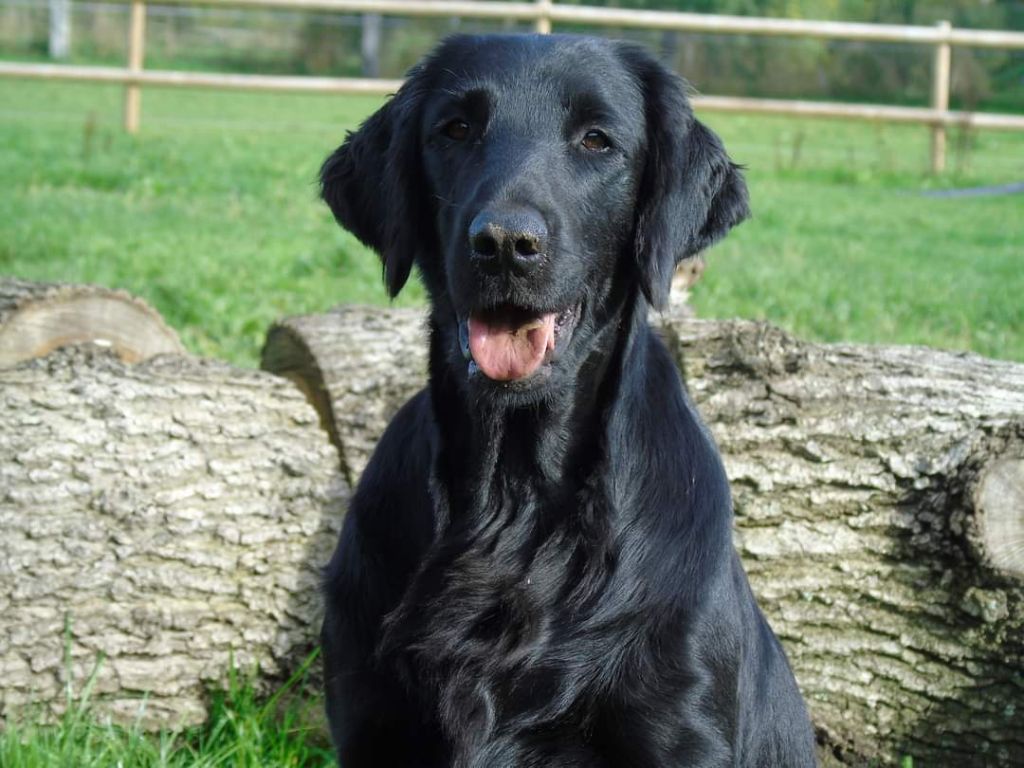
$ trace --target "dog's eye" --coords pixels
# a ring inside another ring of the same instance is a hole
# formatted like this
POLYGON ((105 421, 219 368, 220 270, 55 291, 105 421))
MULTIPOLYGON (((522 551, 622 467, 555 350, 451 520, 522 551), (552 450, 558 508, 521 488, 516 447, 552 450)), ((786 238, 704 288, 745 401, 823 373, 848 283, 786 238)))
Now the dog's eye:
POLYGON ((461 119, 453 119, 446 123, 441 130, 442 134, 453 141, 462 141, 469 137, 470 127, 468 123, 461 119))
POLYGON ((583 137, 581 141, 582 146, 589 151, 600 152, 608 149, 611 145, 609 138, 602 131, 596 130, 589 130, 583 137))

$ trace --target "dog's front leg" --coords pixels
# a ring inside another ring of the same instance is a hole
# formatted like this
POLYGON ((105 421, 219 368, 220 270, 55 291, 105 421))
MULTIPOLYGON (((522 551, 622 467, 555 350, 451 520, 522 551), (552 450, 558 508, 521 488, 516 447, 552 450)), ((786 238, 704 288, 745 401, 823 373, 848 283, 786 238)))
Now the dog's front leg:
POLYGON ((376 657, 375 650, 382 617, 373 597, 381 595, 369 562, 345 543, 339 549, 349 566, 333 573, 330 581, 328 606, 321 634, 327 714, 333 742, 342 768, 439 768, 449 765, 446 748, 440 736, 440 731, 430 712, 411 689, 400 680, 396 672, 376 657))
POLYGON ((432 508, 426 484, 430 458, 427 430, 421 428, 429 413, 429 401, 421 394, 399 412, 383 436, 354 494, 336 551, 326 569, 324 582, 325 616, 321 636, 327 710, 331 734, 343 768, 448 768, 450 760, 432 709, 413 686, 403 683, 396 670, 378 655, 385 617, 396 607, 433 533, 432 508))

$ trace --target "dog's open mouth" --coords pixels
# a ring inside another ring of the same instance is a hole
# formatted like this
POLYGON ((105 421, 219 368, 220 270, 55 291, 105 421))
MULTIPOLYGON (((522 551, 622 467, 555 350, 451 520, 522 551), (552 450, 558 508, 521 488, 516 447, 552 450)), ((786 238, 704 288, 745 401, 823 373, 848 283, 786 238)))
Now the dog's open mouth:
POLYGON ((539 313, 533 310, 507 305, 471 312, 468 319, 460 321, 460 343, 463 355, 468 359, 470 375, 478 371, 493 381, 520 381, 533 375, 545 364, 550 362, 558 347, 560 339, 571 333, 579 317, 579 304, 559 312, 539 313))

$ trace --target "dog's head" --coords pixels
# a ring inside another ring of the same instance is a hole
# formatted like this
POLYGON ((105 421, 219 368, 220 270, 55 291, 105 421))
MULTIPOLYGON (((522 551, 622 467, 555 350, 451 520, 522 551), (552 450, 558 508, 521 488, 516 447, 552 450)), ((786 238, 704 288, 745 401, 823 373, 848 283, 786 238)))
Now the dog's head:
POLYGON ((715 135, 693 117, 682 82, 638 47, 596 39, 559 36, 462 36, 449 39, 413 71, 398 93, 329 156, 321 171, 322 195, 340 222, 381 255, 387 289, 396 296, 417 263, 433 303, 435 324, 449 364, 459 370, 468 387, 532 402, 555 384, 576 376, 610 317, 610 306, 632 292, 660 309, 666 302, 675 264, 712 244, 748 214, 746 186, 715 135))

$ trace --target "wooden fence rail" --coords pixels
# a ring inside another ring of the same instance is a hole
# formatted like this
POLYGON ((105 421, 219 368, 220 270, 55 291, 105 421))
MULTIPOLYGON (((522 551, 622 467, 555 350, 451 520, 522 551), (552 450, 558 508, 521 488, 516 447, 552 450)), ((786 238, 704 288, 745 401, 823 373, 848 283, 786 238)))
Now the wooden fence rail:
MULTIPOLYGON (((555 24, 623 28, 639 28, 720 34, 904 43, 934 47, 930 108, 707 96, 693 97, 694 106, 702 110, 854 119, 878 122, 913 123, 928 126, 931 132, 931 168, 940 173, 946 165, 946 131, 950 126, 1002 130, 1024 130, 1024 115, 949 111, 951 62, 953 47, 1024 49, 1024 32, 954 29, 948 21, 939 22, 935 27, 780 19, 564 5, 547 0, 528 2, 496 2, 492 0, 158 0, 160 5, 185 5, 327 11, 354 14, 398 15, 412 17, 460 17, 533 22, 536 31, 547 35, 555 24)), ((146 0, 130 0, 130 15, 127 66, 123 68, 75 66, 0 62, 0 77, 9 77, 121 83, 125 85, 124 130, 135 133, 140 126, 141 85, 353 94, 389 94, 398 88, 400 81, 357 78, 251 75, 144 70, 146 0)))

